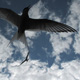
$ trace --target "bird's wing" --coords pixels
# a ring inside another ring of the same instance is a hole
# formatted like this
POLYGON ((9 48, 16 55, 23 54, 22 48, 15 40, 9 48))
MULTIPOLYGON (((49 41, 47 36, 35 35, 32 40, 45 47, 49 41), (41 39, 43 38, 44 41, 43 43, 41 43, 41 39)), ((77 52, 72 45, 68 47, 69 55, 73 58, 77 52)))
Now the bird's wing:
POLYGON ((11 10, 9 9, 4 8, 0 8, 0 18, 3 19, 4 19, 17 26, 17 28, 20 24, 21 17, 17 14, 11 10))
POLYGON ((73 28, 67 25, 54 21, 46 19, 30 19, 29 23, 30 21, 29 25, 30 24, 28 29, 31 30, 42 30, 52 32, 73 32, 77 31, 73 28))
POLYGON ((19 65, 21 65, 27 60, 25 60, 19 65))

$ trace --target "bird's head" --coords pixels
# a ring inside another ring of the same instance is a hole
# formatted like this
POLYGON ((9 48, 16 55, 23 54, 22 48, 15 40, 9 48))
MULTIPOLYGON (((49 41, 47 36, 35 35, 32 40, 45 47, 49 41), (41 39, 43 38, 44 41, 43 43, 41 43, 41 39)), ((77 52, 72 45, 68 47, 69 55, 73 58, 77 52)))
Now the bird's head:
POLYGON ((29 6, 23 9, 23 13, 28 13, 28 12, 31 7, 30 4, 29 6))

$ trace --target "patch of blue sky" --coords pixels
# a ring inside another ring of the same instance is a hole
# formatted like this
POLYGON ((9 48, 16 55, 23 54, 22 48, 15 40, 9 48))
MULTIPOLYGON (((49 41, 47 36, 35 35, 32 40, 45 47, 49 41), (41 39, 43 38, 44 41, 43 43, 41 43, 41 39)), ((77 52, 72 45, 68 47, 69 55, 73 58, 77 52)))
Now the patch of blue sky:
POLYGON ((46 35, 46 33, 44 32, 41 33, 41 35, 38 38, 35 39, 33 39, 33 48, 32 49, 30 49, 30 56, 32 60, 40 60, 41 62, 48 62, 50 67, 51 64, 53 63, 53 57, 51 57, 52 54, 51 53, 52 53, 52 47, 51 44, 49 43, 49 38, 51 37, 49 35, 46 35), (47 52, 45 50, 42 50, 46 48, 47 49, 47 52), (50 59, 50 58, 52 58, 50 59), (47 36, 47 37, 46 36, 47 36), (52 60, 52 61, 51 61, 52 60))

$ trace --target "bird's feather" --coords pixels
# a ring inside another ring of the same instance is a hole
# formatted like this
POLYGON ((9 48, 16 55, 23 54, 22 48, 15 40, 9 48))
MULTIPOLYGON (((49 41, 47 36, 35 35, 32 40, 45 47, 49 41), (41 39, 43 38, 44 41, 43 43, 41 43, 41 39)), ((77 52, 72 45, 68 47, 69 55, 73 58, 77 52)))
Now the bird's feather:
MULTIPOLYGON (((75 32, 77 31, 73 28, 67 25, 54 21, 46 19, 30 19, 29 21, 30 23, 28 24, 30 24, 28 29, 31 30, 42 30, 52 32, 75 32)), ((27 29, 27 28, 26 27, 26 29, 27 29)))
POLYGON ((18 28, 20 26, 21 16, 20 16, 11 10, 9 9, 4 8, 0 8, 0 18, 6 20, 11 23, 17 26, 18 28))

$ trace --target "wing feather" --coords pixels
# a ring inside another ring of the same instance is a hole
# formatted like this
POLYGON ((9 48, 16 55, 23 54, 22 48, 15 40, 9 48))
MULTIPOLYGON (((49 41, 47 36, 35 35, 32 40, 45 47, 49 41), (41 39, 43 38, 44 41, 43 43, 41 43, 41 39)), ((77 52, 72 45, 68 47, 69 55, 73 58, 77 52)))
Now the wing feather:
POLYGON ((64 24, 54 21, 46 19, 30 19, 29 23, 30 21, 29 29, 32 30, 42 30, 52 32, 75 32, 77 31, 73 28, 65 24, 64 24))
POLYGON ((20 16, 11 10, 9 9, 4 8, 0 8, 0 18, 3 19, 4 19, 17 26, 18 28, 20 25, 21 16, 20 16))

